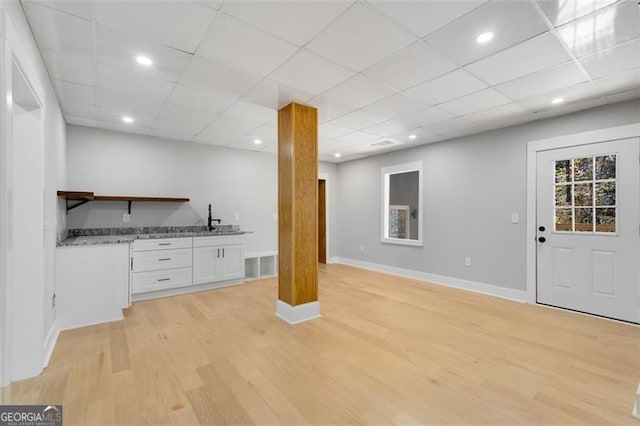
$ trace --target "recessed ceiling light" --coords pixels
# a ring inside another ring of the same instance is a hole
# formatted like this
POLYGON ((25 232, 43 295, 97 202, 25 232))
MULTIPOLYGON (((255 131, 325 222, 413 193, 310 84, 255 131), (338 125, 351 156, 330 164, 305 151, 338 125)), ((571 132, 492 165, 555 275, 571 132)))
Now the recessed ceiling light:
POLYGON ((412 134, 407 137, 411 140, 415 140, 417 137, 417 135, 416 134, 412 134))
POLYGON ((485 32, 479 35, 478 35, 476 39, 477 43, 483 44, 488 42, 492 40, 494 37, 494 33, 489 31, 490 32, 485 32))
POLYGON ((341 156, 341 154, 339 153, 335 153, 334 156, 336 158, 340 158, 341 156))
POLYGON ((127 116, 123 116, 125 117, 122 117, 122 121, 126 123, 130 124, 134 122, 133 118, 127 116))
POLYGON ((263 142, 259 139, 256 139, 253 141, 255 145, 261 145, 262 143, 263 142))
POLYGON ((564 98, 556 98, 551 101, 551 104, 556 105, 561 103, 564 102, 564 98))
POLYGON ((148 57, 140 55, 136 57, 136 61, 140 64, 146 66, 151 66, 153 63, 153 61, 148 57))

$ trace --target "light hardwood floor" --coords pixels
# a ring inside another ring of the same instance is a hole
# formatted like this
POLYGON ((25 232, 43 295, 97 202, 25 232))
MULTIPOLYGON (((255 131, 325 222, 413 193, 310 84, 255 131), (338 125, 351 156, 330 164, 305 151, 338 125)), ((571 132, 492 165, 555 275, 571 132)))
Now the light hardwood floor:
POLYGON ((322 318, 292 327, 274 316, 277 288, 277 279, 267 279, 218 290, 137 303, 127 310, 123 321, 62 332, 48 369, 39 377, 14 384, 10 391, 14 403, 64 404, 64 425, 120 424, 340 424, 351 423, 440 424, 460 423, 487 424, 639 424, 630 415, 640 375, 640 328, 584 315, 524 304, 340 265, 320 266, 320 295, 322 318))

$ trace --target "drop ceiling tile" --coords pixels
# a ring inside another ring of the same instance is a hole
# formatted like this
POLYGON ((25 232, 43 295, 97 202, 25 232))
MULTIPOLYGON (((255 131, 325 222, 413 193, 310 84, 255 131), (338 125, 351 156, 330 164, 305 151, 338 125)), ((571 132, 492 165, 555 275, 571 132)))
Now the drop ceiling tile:
POLYGON ((183 140, 190 140, 206 126, 192 122, 184 122, 173 117, 167 118, 158 117, 155 121, 149 133, 152 135, 170 139, 183 140))
POLYGON ((124 133, 128 133, 148 135, 150 129, 148 127, 140 126, 134 124, 130 124, 120 123, 109 121, 98 121, 97 127, 99 128, 116 131, 124 133))
POLYGON ((455 116, 439 107, 436 106, 427 108, 403 115, 395 120, 400 122, 409 129, 424 126, 424 125, 448 120, 453 118, 455 116))
POLYGON ((97 110, 94 105, 90 105, 78 104, 66 102, 62 106, 62 110, 65 117, 67 116, 80 118, 91 119, 95 120, 97 116, 97 110))
POLYGON ((518 101, 518 104, 527 110, 533 112, 543 111, 549 109, 559 109, 560 105, 555 105, 551 104, 551 100, 558 98, 564 99, 563 105, 586 99, 597 97, 599 94, 598 89, 594 85, 589 82, 584 82, 579 84, 567 87, 563 87, 553 91, 518 101))
POLYGON ((598 10, 619 0, 536 0, 542 10, 552 24, 556 26, 569 22, 598 10))
POLYGON ((396 134, 407 131, 411 128, 400 121, 396 120, 390 120, 379 124, 363 129, 363 131, 382 137, 388 136, 396 134))
POLYGON ((595 80, 626 71, 640 68, 640 39, 634 40, 581 58, 580 62, 591 78, 595 80))
POLYGON ((317 94, 321 93, 353 76, 354 72, 319 57, 303 49, 275 71, 269 77, 270 79, 288 86, 297 88, 309 93, 317 94))
POLYGON ((460 98, 438 105, 444 110, 456 116, 461 116, 484 110, 508 103, 511 101, 510 100, 496 91, 490 88, 488 88, 460 98))
POLYGON ((227 144, 241 136, 261 126, 261 123, 232 117, 225 115, 220 115, 214 122, 209 125, 195 137, 195 140, 208 143, 223 144, 227 144))
POLYGON ((216 15, 216 10, 201 3, 173 1, 97 1, 94 2, 96 19, 98 23, 107 25, 120 31, 136 35, 190 53, 195 51, 209 26, 216 15))
POLYGON ((306 104, 317 108, 318 112, 318 122, 321 124, 332 120, 338 117, 348 114, 356 109, 354 107, 333 101, 324 96, 318 96, 306 102, 306 104))
POLYGON ((92 58, 93 52, 93 44, 92 27, 89 21, 64 13, 37 3, 32 2, 25 4, 25 11, 32 31, 40 49, 47 49, 60 53, 81 55, 88 58, 92 58))
POLYGON ((31 3, 37 3, 42 5, 86 20, 92 20, 91 7, 91 3, 77 0, 22 0, 23 5, 27 6, 31 3))
POLYGON ((330 122, 322 124, 318 127, 318 135, 320 139, 327 138, 335 138, 346 134, 352 132, 352 129, 346 127, 342 127, 330 122))
POLYGON ((477 112, 464 116, 464 118, 473 122, 480 124, 490 123, 495 123, 500 125, 513 123, 515 119, 530 120, 531 118, 529 112, 514 102, 508 104, 502 105, 489 109, 477 112))
POLYGON ((89 119, 82 117, 78 117, 65 115, 65 119, 66 123, 79 126, 92 127, 96 127, 99 125, 98 124, 97 120, 93 119, 89 119))
POLYGON ((378 139, 378 136, 376 135, 360 131, 357 131, 341 136, 338 139, 347 143, 352 144, 358 144, 373 141, 374 139, 378 139))
POLYGON ((234 142, 241 142, 253 145, 258 150, 263 150, 267 147, 273 145, 277 145, 278 141, 277 136, 277 127, 270 124, 266 124, 251 131, 240 138, 235 140, 234 142), (261 144, 257 145, 255 144, 255 140, 260 140, 261 144))
POLYGON ((140 97, 130 93, 118 92, 102 89, 96 89, 96 104, 107 109, 118 110, 126 110, 133 114, 133 113, 137 113, 145 115, 154 116, 158 115, 163 105, 161 101, 140 97))
POLYGON ((180 82, 180 84, 190 87, 203 89, 213 91, 222 91, 236 96, 240 96, 246 92, 260 81, 263 78, 259 75, 238 70, 219 64, 207 61, 201 58, 194 57, 191 63, 187 68, 180 82))
POLYGON ((124 109, 122 110, 108 109, 101 107, 97 107, 97 117, 99 122, 109 122, 116 123, 126 129, 128 127, 142 127, 149 128, 154 124, 156 117, 140 114, 132 114, 131 111, 124 109), (123 123, 122 118, 126 116, 130 117, 134 120, 133 123, 123 123))
POLYGON ((277 119, 277 111, 274 109, 244 101, 239 101, 229 108, 224 113, 229 116, 261 123, 265 123, 273 121, 277 119))
POLYGON ((498 84, 571 60, 558 38, 552 32, 547 32, 505 50, 466 66, 465 69, 489 84, 498 84))
POLYGON ((294 45, 283 41, 241 21, 221 13, 210 28, 196 51, 197 55, 218 63, 234 68, 252 73, 264 75, 268 74, 290 57, 298 49, 294 45))
POLYGON ((175 84, 170 82, 138 73, 115 68, 98 63, 95 69, 96 73, 95 78, 97 87, 109 90, 130 93, 134 93, 139 96, 157 100, 162 100, 166 99, 174 88, 175 84))
POLYGON ((286 1, 229 1, 224 4, 223 11, 245 22, 252 24, 261 29, 299 46, 303 45, 340 15, 354 1, 306 1, 302 2, 286 1))
POLYGON ((95 90, 93 86, 82 85, 58 80, 54 80, 54 84, 59 100, 63 103, 91 105, 95 105, 95 90))
POLYGON ((425 40, 437 50, 458 65, 465 65, 500 51, 548 30, 545 23, 537 13, 531 2, 517 1, 491 1, 477 8, 448 25, 428 35, 425 40), (490 31, 496 35, 492 40, 484 44, 476 43, 476 37, 481 34, 490 31))
POLYGON ((338 126, 346 127, 352 129, 360 129, 384 122, 387 118, 367 113, 361 110, 357 110, 355 111, 335 119, 330 122, 338 126))
POLYGON ((381 84, 365 76, 357 75, 322 94, 323 96, 331 100, 358 108, 368 105, 393 94, 394 92, 381 84))
POLYGON ((486 2, 487 0, 443 1, 380 1, 374 0, 369 2, 388 16, 414 33, 422 37, 440 28, 471 11, 486 2))
POLYGON ((561 104, 554 108, 548 108, 533 114, 534 119, 548 118, 550 117, 562 115, 581 110, 593 108, 607 104, 606 99, 601 97, 595 97, 593 98, 580 100, 575 102, 561 104))
POLYGON ((96 25, 96 58, 99 63, 144 74, 174 82, 178 80, 190 63, 192 56, 182 51, 156 43, 140 37, 116 31, 103 25, 96 25), (150 58, 154 63, 150 66, 144 66, 136 62, 137 56, 144 56, 150 58))
POLYGON ((567 63, 530 74, 497 86, 495 88, 508 97, 513 100, 520 100, 571 86, 586 81, 586 77, 572 61, 567 63))
POLYGON ((461 135, 468 134, 468 132, 478 127, 478 124, 471 121, 462 117, 458 117, 453 119, 442 122, 432 124, 427 127, 428 130, 434 133, 440 134, 452 137, 456 137, 461 135))
POLYGON ((404 90, 443 74, 457 68, 454 64, 442 56, 432 48, 422 41, 419 41, 371 67, 364 71, 364 74, 397 90, 404 90))
POLYGON ((219 10, 222 6, 224 2, 223 0, 202 0, 202 3, 217 10, 219 10))
POLYGON ((640 9, 636 1, 623 0, 562 26, 557 29, 558 33, 575 55, 579 57, 640 37, 640 9))
POLYGON ((268 80, 263 80, 249 91, 242 99, 242 100, 273 109, 278 110, 292 102, 304 103, 314 97, 314 94, 298 89, 292 88, 283 84, 268 80))
POLYGON ((425 107, 424 103, 400 93, 398 93, 363 108, 363 111, 386 118, 394 118, 421 109, 425 107))
POLYGON ((628 90, 640 86, 640 69, 634 69, 595 80, 593 82, 600 94, 608 94, 628 90))
POLYGON ((42 50, 41 52, 49 74, 51 78, 90 86, 94 85, 93 66, 93 62, 86 58, 79 56, 64 54, 46 50, 42 50))
POLYGON ((225 93, 212 91, 207 91, 200 89, 195 89, 178 84, 170 96, 166 101, 172 104, 195 108, 204 111, 217 113, 221 113, 237 101, 238 98, 225 93))
POLYGON ((159 117, 169 120, 173 120, 187 124, 198 124, 201 128, 210 123, 220 114, 217 113, 204 111, 193 108, 165 103, 159 114, 159 117))
POLYGON ((164 139, 175 141, 191 141, 196 134, 192 132, 187 130, 182 130, 173 128, 163 129, 154 127, 149 129, 148 135, 164 139))
POLYGON ((376 63, 415 41, 415 36, 366 3, 358 3, 350 8, 310 42, 307 46, 310 50, 356 71, 360 71, 376 63))
POLYGON ((458 69, 445 75, 421 84, 406 91, 405 94, 430 104, 437 104, 472 93, 487 87, 488 86, 462 69, 458 69))

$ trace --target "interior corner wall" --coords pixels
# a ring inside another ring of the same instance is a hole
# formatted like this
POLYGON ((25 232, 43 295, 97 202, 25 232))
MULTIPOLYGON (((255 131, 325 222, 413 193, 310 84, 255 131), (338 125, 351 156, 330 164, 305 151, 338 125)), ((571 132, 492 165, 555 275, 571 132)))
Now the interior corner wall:
POLYGON ((335 251, 338 257, 353 260, 519 290, 526 289, 526 208, 527 168, 526 147, 527 141, 640 122, 640 100, 634 100, 470 136, 338 164, 339 183, 337 194, 339 210, 337 228, 339 238, 335 251), (380 175, 382 167, 423 160, 424 186, 424 213, 423 248, 380 243, 381 198, 380 175), (519 223, 511 224, 512 213, 519 214, 519 223), (472 257, 472 266, 465 267, 464 258, 472 257))
MULTIPOLYGON (((37 321, 41 320, 43 324, 42 343, 44 347, 47 343, 47 336, 55 335, 55 309, 49 302, 55 292, 55 251, 57 235, 62 235, 65 231, 65 216, 63 207, 56 195, 56 189, 65 187, 66 171, 66 139, 64 118, 51 82, 21 5, 17 0, 0 1, 0 7, 6 14, 8 23, 7 38, 15 59, 42 105, 42 125, 44 152, 44 181, 40 185, 39 196, 43 198, 44 208, 43 216, 44 235, 32 244, 44 244, 44 265, 33 265, 43 268, 44 282, 42 288, 42 298, 45 302, 42 308, 42 315, 35 315, 32 320, 37 321)), ((13 324, 20 330, 20 325, 13 324)), ((42 348, 46 356, 46 348, 42 348)))
MULTIPOLYGON (((214 218, 221 218, 223 224, 233 224, 253 233, 245 235, 246 252, 277 251, 277 156, 270 153, 241 150, 189 142, 163 139, 149 136, 128 134, 100 129, 69 125, 67 129, 68 141, 67 157, 68 171, 67 190, 85 190, 107 195, 140 195, 190 198, 190 202, 182 204, 166 203, 133 203, 130 222, 123 223, 123 214, 127 212, 127 204, 122 202, 91 202, 70 211, 67 218, 69 228, 123 227, 188 225, 206 225, 207 205, 211 202, 214 218)), ((319 171, 335 176, 335 165, 320 163, 319 171)), ((336 220, 334 215, 330 215, 330 220, 336 220)))

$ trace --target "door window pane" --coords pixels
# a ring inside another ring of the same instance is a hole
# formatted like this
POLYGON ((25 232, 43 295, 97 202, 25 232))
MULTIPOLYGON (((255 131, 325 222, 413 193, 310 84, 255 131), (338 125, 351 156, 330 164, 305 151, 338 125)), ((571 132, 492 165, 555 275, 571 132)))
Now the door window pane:
POLYGON ((600 156, 596 157, 596 167, 595 165, 596 173, 596 179, 600 180, 609 179, 615 179, 616 175, 616 154, 609 154, 611 155, 600 156))
POLYGON ((595 184, 595 206, 614 206, 616 203, 616 184, 614 180, 609 182, 599 182, 595 184))
POLYGON ((596 208, 596 232, 616 232, 616 208, 596 208))
POLYGON ((555 231, 572 231, 572 209, 555 209, 555 231))
POLYGON ((593 208, 575 208, 575 232, 593 232, 593 208))
POLYGON ((593 187, 591 183, 586 184, 575 184, 575 206, 593 206, 593 187))
POLYGON ((593 176, 593 157, 586 157, 582 158, 574 158, 574 180, 579 181, 592 180, 593 176))
POLYGON ((555 190, 555 207, 564 206, 572 206, 572 185, 556 185, 555 190))
POLYGON ((561 183, 570 182, 572 181, 572 177, 571 160, 562 160, 555 162, 555 183, 561 183))

